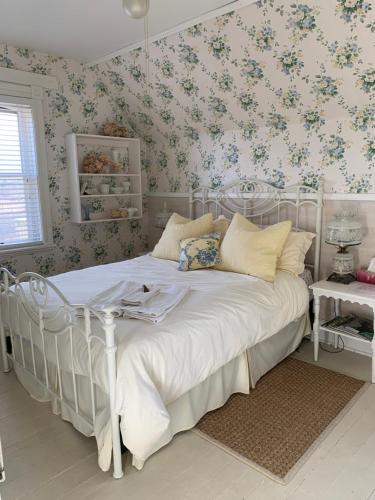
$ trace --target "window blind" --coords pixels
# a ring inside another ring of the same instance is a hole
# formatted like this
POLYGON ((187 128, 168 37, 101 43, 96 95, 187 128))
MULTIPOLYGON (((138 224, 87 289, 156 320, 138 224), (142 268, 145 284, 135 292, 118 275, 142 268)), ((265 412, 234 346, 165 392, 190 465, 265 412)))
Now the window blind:
POLYGON ((2 102, 0 95, 0 248, 37 244, 43 242, 43 231, 38 175, 33 117, 31 104, 2 102))

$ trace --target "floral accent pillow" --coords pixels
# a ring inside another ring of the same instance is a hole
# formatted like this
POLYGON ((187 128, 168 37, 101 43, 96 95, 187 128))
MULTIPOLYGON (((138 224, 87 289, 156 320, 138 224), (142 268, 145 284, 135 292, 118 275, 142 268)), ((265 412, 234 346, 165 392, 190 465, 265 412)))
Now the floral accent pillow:
POLYGON ((188 271, 212 267, 220 263, 220 252, 219 252, 221 233, 212 233, 200 237, 184 239, 180 243, 180 256, 178 269, 181 271, 188 271))

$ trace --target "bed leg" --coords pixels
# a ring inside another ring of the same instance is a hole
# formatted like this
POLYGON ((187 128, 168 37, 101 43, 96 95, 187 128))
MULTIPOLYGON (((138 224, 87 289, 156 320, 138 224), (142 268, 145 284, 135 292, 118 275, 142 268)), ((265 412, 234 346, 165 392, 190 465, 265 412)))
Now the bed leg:
POLYGON ((10 368, 9 361, 7 354, 6 339, 5 335, 4 326, 2 321, 0 318, 0 339, 2 356, 3 370, 5 373, 10 372, 10 368))
POLYGON ((113 459, 113 476, 116 480, 122 478, 124 474, 122 465, 121 446, 121 441, 119 425, 119 417, 115 409, 116 381, 117 366, 116 365, 116 355, 117 347, 114 334, 115 326, 113 316, 109 311, 104 317, 104 326, 106 341, 106 346, 105 350, 107 359, 107 369, 110 404, 111 427, 112 437, 113 459))

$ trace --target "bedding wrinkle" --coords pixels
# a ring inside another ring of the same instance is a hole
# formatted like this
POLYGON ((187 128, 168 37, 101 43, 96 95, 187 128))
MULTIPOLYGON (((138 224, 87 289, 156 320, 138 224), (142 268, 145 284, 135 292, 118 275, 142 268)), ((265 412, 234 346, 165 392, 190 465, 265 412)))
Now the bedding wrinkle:
MULTIPOLYGON (((308 305, 308 292, 304 281, 286 272, 278 272, 272 284, 250 276, 209 269, 179 272, 177 262, 152 257, 148 255, 126 261, 71 272, 50 278, 71 303, 87 303, 96 295, 122 280, 128 280, 152 284, 165 283, 190 287, 190 291, 176 308, 159 324, 151 324, 140 320, 117 318, 115 333, 118 341, 117 362, 116 409, 121 416, 121 431, 124 444, 134 456, 135 463, 142 463, 159 448, 170 441, 173 435, 167 406, 201 383, 218 370, 249 348, 279 332, 282 328, 306 312, 308 305)), ((95 374, 106 374, 106 361, 102 350, 95 353, 95 374)), ((108 468, 110 463, 110 448, 104 446, 99 462, 103 469, 108 468)), ((77 342, 76 354, 79 361, 83 347, 77 342)), ((80 371, 88 370, 83 361, 80 365, 80 371)), ((105 439, 110 440, 108 430, 105 439)))

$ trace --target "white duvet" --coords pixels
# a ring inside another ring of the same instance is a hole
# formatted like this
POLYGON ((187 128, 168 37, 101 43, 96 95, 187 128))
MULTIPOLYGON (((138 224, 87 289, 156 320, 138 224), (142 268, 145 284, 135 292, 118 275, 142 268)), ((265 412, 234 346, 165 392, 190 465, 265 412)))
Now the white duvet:
MULTIPOLYGON (((160 324, 152 324, 133 319, 116 319, 116 333, 118 344, 118 368, 116 392, 116 408, 121 418, 121 430, 123 442, 133 455, 135 464, 141 464, 153 453, 173 438, 167 406, 188 391, 195 387, 220 368, 249 348, 275 334, 285 326, 305 313, 308 305, 308 291, 304 281, 285 272, 279 272, 273 284, 249 276, 213 270, 178 271, 176 262, 157 259, 149 255, 130 260, 61 274, 50 279, 61 291, 70 303, 77 304, 87 303, 96 295, 122 280, 127 280, 145 283, 170 283, 187 285, 191 289, 180 304, 160 324)), ((109 422, 96 433, 99 449, 99 465, 105 470, 110 467, 110 445, 109 422)), ((105 360, 102 352, 96 359, 96 378, 99 384, 105 387, 105 360)), ((80 349, 84 352, 83 342, 77 348, 77 366, 85 357, 79 354, 80 349)), ((86 372, 82 361, 81 372, 86 372)))
MULTIPOLYGON (((149 324, 139 320, 125 319, 117 321, 116 334, 118 338, 118 371, 116 393, 116 405, 118 413, 122 416, 121 427, 123 442, 140 464, 164 444, 171 440, 172 433, 169 427, 169 416, 166 406, 200 383, 217 370, 248 348, 273 335, 289 323, 305 313, 308 303, 308 292, 304 281, 285 272, 279 272, 273 284, 248 276, 214 270, 178 271, 176 262, 157 259, 150 256, 144 256, 131 260, 62 274, 51 279, 59 288, 71 303, 86 303, 95 295, 121 280, 129 280, 147 283, 171 283, 188 285, 191 290, 179 305, 158 325, 149 324)), ((105 469, 107 460, 103 458, 101 465, 105 469)))

